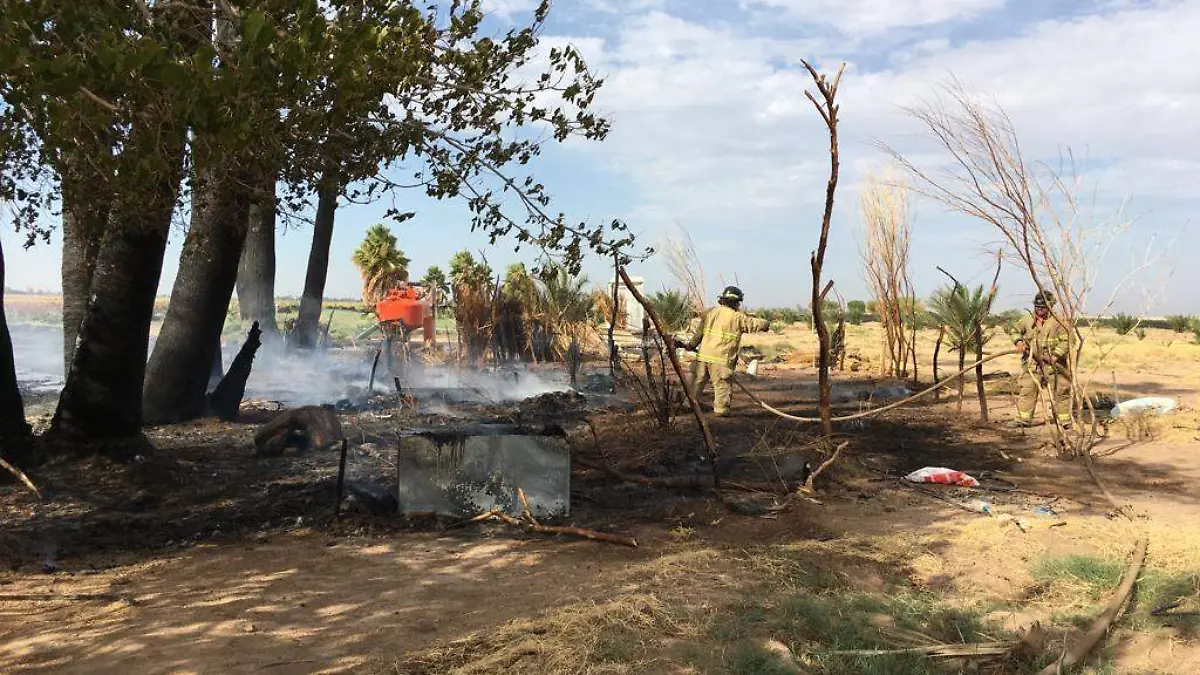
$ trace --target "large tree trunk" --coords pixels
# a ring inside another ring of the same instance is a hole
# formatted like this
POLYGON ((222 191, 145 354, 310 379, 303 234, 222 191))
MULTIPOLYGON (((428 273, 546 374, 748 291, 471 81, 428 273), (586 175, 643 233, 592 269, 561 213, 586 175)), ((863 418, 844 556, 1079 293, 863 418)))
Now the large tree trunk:
POLYGON ((270 336, 278 332, 274 303, 275 289, 276 259, 275 254, 276 208, 275 199, 276 177, 272 174, 259 186, 261 193, 255 195, 250 205, 248 229, 239 265, 236 289, 239 302, 239 311, 241 319, 258 322, 262 331, 270 336))
POLYGON ((172 423, 201 417, 206 409, 206 394, 224 322, 235 285, 248 216, 248 197, 239 177, 218 165, 198 170, 193 195, 191 225, 181 253, 179 269, 165 318, 148 365, 142 404, 145 424, 172 423))
POLYGON ((108 200, 97 195, 89 195, 87 187, 80 185, 78 180, 64 178, 63 185, 61 286, 63 295, 62 317, 64 375, 68 372, 77 342, 79 331, 86 309, 97 259, 106 223, 108 200))
POLYGON ((318 204, 314 225, 314 229, 303 294, 299 309, 299 314, 292 336, 292 344, 301 348, 311 348, 315 346, 320 333, 320 322, 324 289, 327 277, 330 249, 334 226, 334 221, 338 191, 328 182, 323 182, 318 188, 318 204))
POLYGON ((248 379, 251 373, 253 359, 261 343, 261 331, 259 325, 256 321, 251 326, 247 339, 232 362, 228 372, 215 387, 208 399, 209 409, 221 419, 228 422, 236 421, 248 379))
POLYGON ((186 128, 181 119, 147 120, 134 130, 122 153, 121 164, 135 168, 142 157, 155 156, 162 167, 138 189, 116 195, 95 268, 90 297, 77 346, 51 426, 51 434, 92 440, 140 438, 142 421, 141 403, 151 320, 166 247, 171 218, 182 175, 182 162, 186 128))
POLYGON ((5 268, 2 247, 0 247, 0 457, 17 459, 20 455, 20 449, 30 436, 30 428, 25 417, 23 402, 17 383, 12 343, 4 311, 3 289, 5 268))

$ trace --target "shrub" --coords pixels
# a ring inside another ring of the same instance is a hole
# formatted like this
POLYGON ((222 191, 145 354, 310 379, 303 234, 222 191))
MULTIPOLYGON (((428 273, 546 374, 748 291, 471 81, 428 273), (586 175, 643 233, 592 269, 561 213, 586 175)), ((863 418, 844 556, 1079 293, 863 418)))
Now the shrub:
POLYGON ((1126 335, 1133 331, 1138 324, 1138 318, 1125 313, 1119 313, 1113 317, 1112 322, 1113 327, 1119 335, 1126 335))
POLYGON ((776 311, 776 320, 784 323, 789 326, 800 321, 802 317, 800 312, 794 308, 781 308, 776 311))
POLYGON ((666 329, 671 332, 678 332, 687 328, 690 323, 694 313, 693 309, 686 294, 677 290, 666 290, 657 292, 649 298, 650 304, 664 324, 666 329))
POLYGON ((1193 339, 1196 344, 1200 344, 1200 320, 1194 320, 1191 324, 1191 330, 1193 334, 1193 339))
POLYGON ((853 325, 861 325, 866 317, 866 302, 859 300, 852 300, 847 303, 847 321, 853 325))
POLYGON ((985 322, 985 326, 989 328, 994 328, 998 327, 1002 328, 1006 331, 1011 331, 1024 316, 1024 312, 1016 309, 1011 309, 998 313, 989 315, 985 322))
POLYGON ((1146 335, 1146 330, 1142 327, 1138 327, 1135 334, 1139 341, 1145 339, 1146 335))
POLYGON ((1195 321, 1194 317, 1190 315, 1170 315, 1166 317, 1169 327, 1176 333, 1186 333, 1192 330, 1193 325, 1195 321))

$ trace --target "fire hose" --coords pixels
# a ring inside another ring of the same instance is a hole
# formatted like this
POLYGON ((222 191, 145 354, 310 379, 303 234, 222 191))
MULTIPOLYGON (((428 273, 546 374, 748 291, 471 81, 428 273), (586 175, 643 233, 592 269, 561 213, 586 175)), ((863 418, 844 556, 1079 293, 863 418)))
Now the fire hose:
MULTIPOLYGON (((954 374, 942 379, 929 387, 917 393, 882 407, 853 414, 830 418, 832 422, 844 422, 873 416, 896 408, 916 400, 945 386, 978 366, 998 358, 1019 353, 1018 349, 1012 349, 989 355, 954 374)), ((732 377, 733 382, 755 403, 772 414, 788 420, 810 423, 818 423, 822 421, 819 417, 802 417, 785 413, 769 405, 750 392, 744 384, 735 377, 732 377)))

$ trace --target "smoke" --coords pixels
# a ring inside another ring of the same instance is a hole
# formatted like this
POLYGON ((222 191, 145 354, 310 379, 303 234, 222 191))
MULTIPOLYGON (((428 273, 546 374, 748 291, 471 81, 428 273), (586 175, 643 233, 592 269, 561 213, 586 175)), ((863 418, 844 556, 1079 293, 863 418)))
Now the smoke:
MULTIPOLYGON (((280 340, 265 340, 257 353, 247 385, 246 398, 279 401, 290 407, 331 403, 348 398, 354 400, 367 396, 374 347, 297 351, 287 350, 280 340)), ((506 366, 489 370, 470 369, 453 365, 427 365, 412 363, 401 376, 402 386, 416 390, 429 389, 454 390, 456 399, 479 403, 516 401, 548 392, 566 390, 568 385, 565 372, 536 372, 520 365, 506 366)), ((32 395, 57 395, 64 383, 61 328, 14 322, 10 326, 19 383, 23 392, 32 395)), ((381 357, 374 383, 374 392, 378 394, 394 393, 393 375, 387 371, 387 359, 381 357)), ((231 340, 222 346, 223 366, 227 370, 241 346, 240 340, 231 340)))
POLYGON ((63 385, 64 377, 62 361, 63 347, 62 329, 50 326, 22 323, 10 323, 9 328, 12 339, 17 378, 22 394, 53 395, 58 393, 63 385))

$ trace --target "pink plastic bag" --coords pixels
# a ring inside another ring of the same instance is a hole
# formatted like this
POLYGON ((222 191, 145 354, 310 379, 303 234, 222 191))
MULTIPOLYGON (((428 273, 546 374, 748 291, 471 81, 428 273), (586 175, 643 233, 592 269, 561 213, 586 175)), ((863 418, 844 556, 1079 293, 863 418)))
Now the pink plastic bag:
POLYGON ((906 475, 905 480, 916 483, 932 483, 963 486, 964 487, 978 487, 979 481, 964 472, 946 468, 934 467, 925 467, 906 475))

